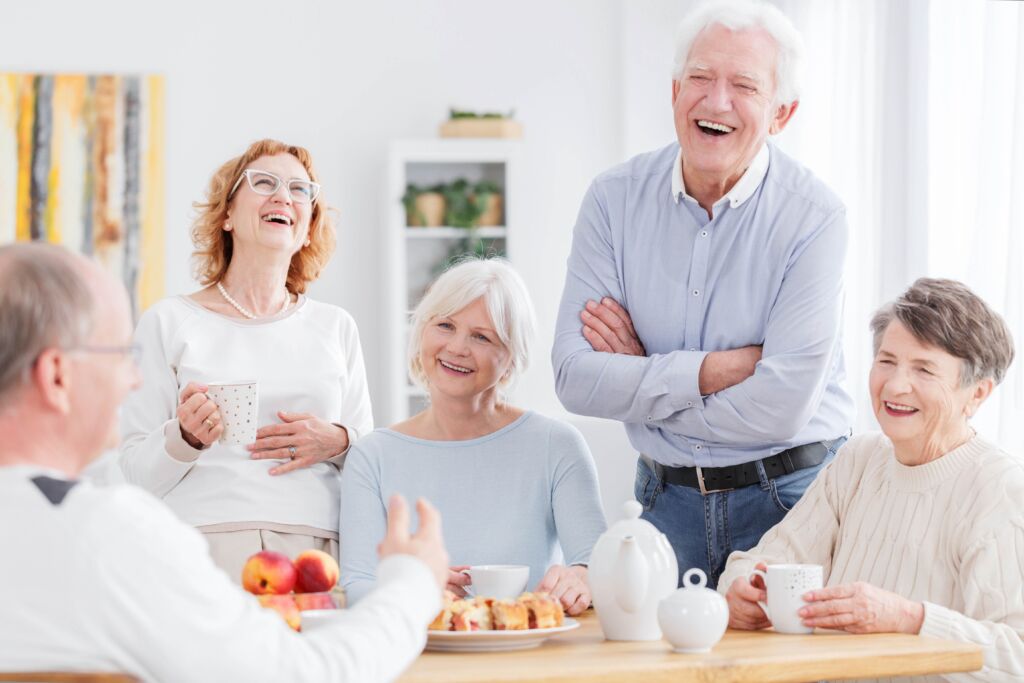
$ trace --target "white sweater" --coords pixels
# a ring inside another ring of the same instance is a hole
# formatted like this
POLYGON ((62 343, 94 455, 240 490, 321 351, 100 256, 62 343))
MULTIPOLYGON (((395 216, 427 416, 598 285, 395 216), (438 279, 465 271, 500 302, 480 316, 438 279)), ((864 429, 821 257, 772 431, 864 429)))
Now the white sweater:
POLYGON ((129 672, 146 681, 176 682, 229 681, 383 681, 395 679, 416 657, 425 643, 426 626, 440 607, 440 593, 427 565, 410 556, 391 556, 380 564, 377 590, 331 623, 305 634, 291 631, 276 612, 263 608, 211 562, 203 535, 178 521, 165 505, 135 486, 121 485, 99 488, 85 482, 74 483, 58 473, 27 466, 0 467, 0 545, 4 556, 0 566, 0 671, 81 670, 129 672))
POLYGON ((209 311, 186 297, 171 297, 155 304, 140 318, 134 339, 142 348, 142 387, 126 399, 121 415, 122 446, 120 463, 126 478, 162 498, 182 520, 196 527, 230 523, 242 528, 285 524, 337 533, 339 501, 339 472, 333 464, 324 463, 275 477, 266 473, 281 460, 253 460, 243 446, 228 446, 217 443, 202 451, 191 448, 181 437, 175 413, 180 393, 189 382, 211 383, 255 379, 258 383, 258 426, 281 423, 277 411, 309 413, 347 428, 351 442, 372 430, 372 415, 357 327, 349 314, 340 308, 302 297, 295 307, 278 317, 253 321, 230 318, 209 311))
POLYGON ((827 587, 861 580, 925 605, 925 616, 920 635, 977 643, 984 647, 984 669, 975 673, 898 679, 902 681, 1024 681, 1024 462, 977 437, 930 463, 909 468, 896 461, 890 441, 882 434, 868 434, 851 439, 816 479, 793 509, 749 551, 732 553, 718 586, 723 594, 737 577, 748 575, 756 562, 822 564, 827 587))

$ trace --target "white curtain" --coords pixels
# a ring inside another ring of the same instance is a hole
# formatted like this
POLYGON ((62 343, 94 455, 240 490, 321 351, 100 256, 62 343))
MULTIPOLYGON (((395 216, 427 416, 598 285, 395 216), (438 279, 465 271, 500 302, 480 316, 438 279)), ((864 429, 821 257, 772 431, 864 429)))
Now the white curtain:
POLYGON ((975 418, 975 427, 1009 451, 1024 455, 1024 308, 1024 82, 1024 9, 1019 2, 963 2, 956 0, 932 0, 928 20, 929 38, 927 132, 928 219, 927 274, 963 280, 1004 316, 1016 339, 1017 357, 1006 380, 975 418))
POLYGON ((872 356, 867 324, 876 307, 896 296, 919 276, 952 277, 968 284, 1005 318, 1015 337, 1018 356, 1007 378, 975 419, 976 429, 1011 452, 1024 453, 1024 246, 1024 10, 1019 2, 940 0, 893 3, 888 0, 779 0, 778 4, 799 26, 808 47, 807 85, 794 126, 780 137, 780 143, 834 187, 848 205, 851 230, 848 259, 845 346, 850 386, 858 399, 857 431, 876 428, 865 384, 872 356))

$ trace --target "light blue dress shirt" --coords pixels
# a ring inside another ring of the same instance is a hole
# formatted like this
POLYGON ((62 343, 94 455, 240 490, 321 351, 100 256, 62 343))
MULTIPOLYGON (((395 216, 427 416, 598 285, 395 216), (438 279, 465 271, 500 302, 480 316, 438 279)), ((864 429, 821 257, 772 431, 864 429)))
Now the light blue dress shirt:
POLYGON ((847 236, 845 208, 835 194, 807 170, 769 143, 729 194, 713 207, 713 219, 684 191, 679 168, 679 144, 638 156, 596 177, 584 199, 575 228, 552 354, 557 394, 571 412, 624 421, 632 446, 657 461, 672 466, 720 467, 759 459, 790 447, 835 438, 850 432, 855 405, 843 385, 845 376, 840 337, 844 262, 847 236), (647 357, 595 352, 582 335, 581 313, 586 302, 606 296, 616 299, 628 310, 647 357), (717 393, 703 397, 698 390, 698 372, 707 352, 763 344, 762 358, 751 378, 717 393))
POLYGON ((573 426, 529 411, 507 426, 481 438, 459 441, 433 441, 411 437, 389 429, 379 429, 354 443, 342 471, 340 526, 341 581, 350 600, 356 603, 374 586, 378 544, 386 533, 386 503, 393 493, 403 494, 411 505, 420 496, 432 502, 441 513, 443 534, 452 565, 517 564, 530 565, 529 588, 533 588, 552 564, 587 564, 593 546, 605 527, 595 465, 583 436, 573 426))

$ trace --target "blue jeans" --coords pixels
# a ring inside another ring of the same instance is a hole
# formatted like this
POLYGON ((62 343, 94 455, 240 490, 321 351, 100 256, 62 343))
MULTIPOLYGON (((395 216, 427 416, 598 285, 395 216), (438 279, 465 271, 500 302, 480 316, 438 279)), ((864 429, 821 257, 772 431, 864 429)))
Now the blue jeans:
POLYGON ((755 546, 766 531, 779 522, 800 498, 821 469, 832 459, 846 437, 822 444, 826 451, 825 460, 818 466, 806 468, 769 480, 760 462, 756 463, 760 477, 760 483, 733 490, 702 495, 698 489, 680 485, 664 484, 642 460, 638 460, 634 496, 645 507, 642 516, 666 535, 676 554, 680 579, 688 568, 699 567, 707 574, 709 587, 715 588, 730 553, 735 550, 747 550, 755 546))

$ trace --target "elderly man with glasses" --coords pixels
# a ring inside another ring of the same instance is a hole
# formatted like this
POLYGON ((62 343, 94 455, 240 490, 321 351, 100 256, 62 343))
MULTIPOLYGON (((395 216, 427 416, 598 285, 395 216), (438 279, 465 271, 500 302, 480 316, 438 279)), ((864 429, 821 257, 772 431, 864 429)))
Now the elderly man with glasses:
POLYGON ((640 156, 597 177, 586 196, 575 229, 553 352, 557 391, 563 404, 573 412, 624 421, 632 445, 640 452, 634 493, 645 508, 644 516, 666 533, 676 552, 680 571, 700 566, 715 584, 731 551, 752 547, 764 532, 783 517, 850 432, 854 404, 845 390, 840 336, 842 273, 847 236, 844 205, 825 185, 766 139, 784 129, 797 109, 801 38, 781 11, 763 2, 733 1, 703 5, 686 18, 678 31, 672 97, 677 142, 640 156))
POLYGON ((297 634, 274 612, 264 609, 212 563, 202 535, 176 519, 169 509, 146 492, 129 485, 98 488, 76 479, 84 466, 117 441, 117 411, 122 400, 140 381, 132 356, 130 311, 125 289, 93 263, 54 246, 33 244, 0 247, 0 519, 0 549, 0 604, 4 605, 0 628, 0 672, 118 671, 152 681, 377 681, 394 679, 416 656, 424 644, 426 626, 438 609, 448 563, 436 511, 422 500, 419 505, 420 529, 410 538, 407 509, 402 499, 392 499, 389 527, 381 545, 378 589, 345 614, 310 633, 297 634))

